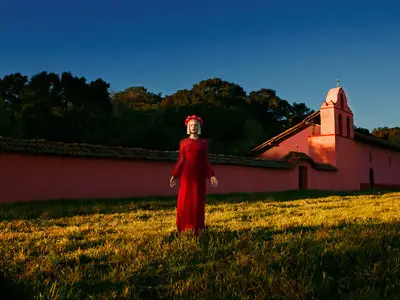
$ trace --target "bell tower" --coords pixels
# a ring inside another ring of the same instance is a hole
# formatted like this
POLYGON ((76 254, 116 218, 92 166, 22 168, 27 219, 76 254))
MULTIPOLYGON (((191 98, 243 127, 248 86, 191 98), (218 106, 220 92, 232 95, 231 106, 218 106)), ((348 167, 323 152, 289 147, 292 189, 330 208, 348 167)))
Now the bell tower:
POLYGON ((336 181, 336 188, 340 190, 351 190, 359 188, 358 177, 359 179, 358 166, 357 150, 354 138, 354 130, 353 113, 349 107, 346 95, 342 87, 338 86, 329 90, 325 99, 320 108, 320 132, 308 137, 309 152, 311 157, 317 162, 328 163, 334 165, 337 169, 337 174, 331 178, 336 181))
POLYGON ((352 139, 354 136, 354 129, 353 114, 348 104, 347 98, 343 89, 339 86, 328 91, 326 99, 322 104, 320 108, 321 128, 321 135, 327 136, 328 135, 335 135, 350 138, 352 139))

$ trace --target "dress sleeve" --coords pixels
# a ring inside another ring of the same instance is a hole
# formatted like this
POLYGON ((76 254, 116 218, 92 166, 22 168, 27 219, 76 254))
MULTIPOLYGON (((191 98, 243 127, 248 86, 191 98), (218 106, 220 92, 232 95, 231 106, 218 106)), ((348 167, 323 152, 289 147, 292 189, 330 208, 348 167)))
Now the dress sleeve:
POLYGON ((185 161, 185 156, 184 151, 183 140, 180 141, 178 156, 178 159, 175 164, 172 172, 172 176, 177 177, 175 178, 180 178, 182 173, 183 166, 185 161))
POLYGON ((208 143, 206 139, 204 141, 205 152, 205 156, 206 174, 207 178, 209 179, 214 176, 215 176, 215 172, 210 162, 209 157, 208 143))

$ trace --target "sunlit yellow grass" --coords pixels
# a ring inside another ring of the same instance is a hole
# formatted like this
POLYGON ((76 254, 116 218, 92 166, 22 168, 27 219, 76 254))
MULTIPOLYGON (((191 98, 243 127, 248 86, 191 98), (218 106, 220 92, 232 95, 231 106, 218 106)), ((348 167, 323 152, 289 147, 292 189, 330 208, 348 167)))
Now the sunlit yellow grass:
POLYGON ((395 299, 400 293, 400 192, 393 192, 365 194, 345 193, 328 196, 323 193, 306 191, 260 195, 234 195, 209 197, 206 209, 207 231, 198 239, 189 235, 177 236, 175 226, 175 200, 168 199, 44 202, 0 206, 0 262, 1 272, 11 287, 40 299, 65 299, 74 298, 101 299, 170 298, 183 297, 207 299, 215 298, 246 299, 260 298, 327 299, 331 298, 378 299, 395 299))

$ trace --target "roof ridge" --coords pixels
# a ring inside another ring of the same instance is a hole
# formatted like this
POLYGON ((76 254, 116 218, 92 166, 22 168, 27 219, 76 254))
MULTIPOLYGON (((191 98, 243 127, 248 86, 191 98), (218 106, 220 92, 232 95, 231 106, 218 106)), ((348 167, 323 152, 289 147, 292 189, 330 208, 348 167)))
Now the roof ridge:
POLYGON ((311 125, 311 120, 318 116, 320 114, 320 110, 316 111, 305 118, 302 121, 297 124, 278 134, 261 144, 249 151, 246 155, 249 156, 253 155, 253 154, 263 150, 268 146, 273 145, 274 142, 284 140, 289 137, 288 135, 293 132, 298 132, 296 131, 300 129, 302 130, 311 125))
POLYGON ((372 135, 368 135, 357 132, 354 132, 354 140, 356 141, 368 143, 377 145, 378 146, 386 147, 395 150, 399 151, 400 149, 400 144, 397 143, 392 141, 383 139, 372 135))
MULTIPOLYGON (((119 146, 110 146, 82 143, 70 143, 32 139, 21 139, 9 137, 4 137, 0 136, 0 152, 40 155, 51 155, 73 157, 111 158, 120 159, 131 159, 163 161, 176 161, 178 154, 178 150, 160 150, 140 148, 134 148, 119 146)), ((240 165, 269 168, 293 168, 284 161, 267 160, 260 158, 256 158, 215 153, 210 153, 210 161, 219 164, 227 164, 240 165)))
POLYGON ((9 137, 0 136, 0 141, 9 141, 15 143, 38 143, 49 146, 82 146, 92 148, 99 148, 108 149, 121 150, 119 149, 128 150, 138 150, 143 151, 143 150, 151 152, 177 152, 177 150, 165 150, 149 149, 133 147, 118 146, 114 146, 97 144, 89 143, 73 142, 51 141, 43 139, 24 139, 9 137))
POLYGON ((291 151, 290 151, 285 155, 283 157, 284 161, 288 161, 290 159, 295 160, 297 164, 298 161, 305 160, 310 162, 312 168, 319 170, 336 171, 337 169, 334 165, 327 163, 317 163, 312 157, 307 154, 303 152, 291 151))

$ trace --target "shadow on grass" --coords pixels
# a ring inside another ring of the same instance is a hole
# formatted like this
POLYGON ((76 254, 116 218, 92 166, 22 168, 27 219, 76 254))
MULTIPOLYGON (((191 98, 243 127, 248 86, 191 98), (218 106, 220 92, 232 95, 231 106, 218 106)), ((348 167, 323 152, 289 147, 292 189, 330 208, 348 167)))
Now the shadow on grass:
POLYGON ((0 272, 0 293, 1 299, 23 300, 32 299, 32 292, 28 291, 27 287, 20 284, 14 282, 5 276, 0 272))
MULTIPOLYGON (((53 219, 84 215, 126 213, 131 211, 144 210, 168 210, 175 209, 176 205, 176 196, 158 197, 153 196, 142 198, 112 199, 64 200, 58 200, 38 201, 23 203, 14 203, 0 204, 0 220, 25 219, 53 219)), ((400 190, 378 190, 346 191, 340 192, 330 191, 308 190, 295 190, 288 191, 265 193, 236 193, 219 195, 217 194, 208 194, 207 206, 211 206, 219 204, 248 203, 259 201, 272 201, 283 202, 307 199, 313 199, 332 196, 350 196, 373 195, 381 195, 392 192, 399 192, 400 190)))
MULTIPOLYGON (((72 290, 84 298, 101 299, 104 293, 122 295, 126 286, 132 287, 132 299, 170 299, 177 298, 214 299, 217 294, 219 299, 242 299, 246 298, 281 299, 396 299, 400 292, 400 223, 366 224, 349 224, 345 223, 330 227, 318 226, 296 226, 279 229, 261 227, 242 230, 223 230, 211 226, 199 239, 173 232, 162 241, 167 249, 160 260, 149 257, 147 263, 143 263, 138 270, 129 274, 124 278, 109 278, 108 274, 112 272, 117 275, 116 268, 123 272, 129 262, 114 264, 110 261, 95 261, 89 258, 82 259, 76 267, 83 269, 89 264, 93 264, 94 271, 100 270, 106 280, 93 282, 85 277, 61 287, 61 294, 72 290)), ((1 286, 2 297, 7 289, 11 299, 26 299, 19 286, 14 284, 6 278, 0 278, 0 282, 9 284, 1 286)), ((45 274, 38 274, 37 282, 43 281, 45 274)), ((44 295, 50 291, 41 290, 44 295)))
POLYGON ((176 204, 176 197, 148 197, 144 198, 110 199, 69 200, 71 199, 26 202, 14 203, 0 204, 0 220, 27 219, 54 219, 77 216, 82 216, 98 214, 110 214, 127 213, 132 211, 145 210, 149 210, 153 211, 174 209, 176 204))
MULTIPOLYGON (((190 255, 183 253, 171 253, 164 261, 151 262, 153 266, 163 265, 164 269, 161 274, 149 265, 144 266, 133 277, 136 283, 144 282, 135 287, 141 297, 150 292, 152 297, 167 296, 174 297, 173 291, 164 288, 170 282, 182 282, 179 296, 184 298, 199 297, 212 298, 215 290, 223 298, 234 299, 238 298, 299 299, 398 299, 400 292, 400 223, 388 223, 384 224, 342 224, 330 227, 316 226, 297 226, 279 230, 261 228, 235 231, 220 231, 211 228, 198 239, 199 251, 190 255), (176 269, 176 265, 184 267, 176 269)), ((173 232, 164 242, 171 244, 182 238, 173 232)))
POLYGON ((268 201, 272 201, 283 202, 299 200, 320 198, 334 196, 343 196, 341 197, 350 196, 375 195, 379 195, 396 192, 400 192, 400 188, 396 190, 369 190, 347 191, 338 191, 316 190, 294 190, 277 192, 263 193, 235 193, 223 195, 209 195, 209 198, 214 199, 218 201, 218 203, 243 202, 268 201))

